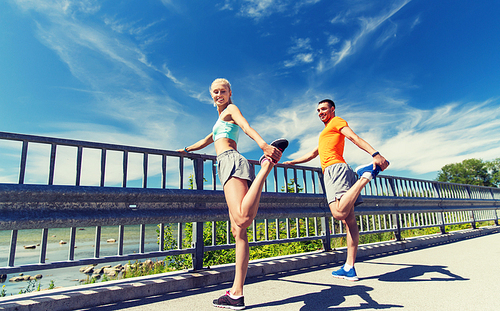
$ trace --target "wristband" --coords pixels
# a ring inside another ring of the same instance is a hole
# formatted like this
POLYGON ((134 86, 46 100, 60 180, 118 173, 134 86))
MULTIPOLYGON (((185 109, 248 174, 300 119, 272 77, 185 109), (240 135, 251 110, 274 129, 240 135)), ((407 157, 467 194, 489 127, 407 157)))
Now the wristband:
POLYGON ((371 157, 376 157, 374 156, 381 154, 377 151, 371 155, 373 156, 371 157))
POLYGON ((189 153, 189 150, 188 152, 187 147, 185 147, 184 150, 186 153, 189 153))

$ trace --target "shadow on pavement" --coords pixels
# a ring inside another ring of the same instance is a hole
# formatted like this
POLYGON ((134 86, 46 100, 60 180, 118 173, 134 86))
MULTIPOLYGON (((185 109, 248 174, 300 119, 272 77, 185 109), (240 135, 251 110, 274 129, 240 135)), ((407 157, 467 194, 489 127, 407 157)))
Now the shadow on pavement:
MULTIPOLYGON (((374 288, 362 285, 348 286, 343 286, 331 284, 306 282, 283 279, 283 278, 299 274, 331 268, 339 263, 332 263, 319 266, 310 267, 286 272, 251 278, 247 280, 246 284, 257 283, 266 280, 278 280, 282 282, 290 282, 298 284, 309 285, 326 286, 330 288, 315 292, 266 303, 248 305, 246 309, 260 308, 283 305, 291 303, 302 302, 305 304, 300 309, 301 311, 316 310, 328 310, 343 303, 347 296, 358 296, 367 303, 361 303, 358 307, 338 308, 334 309, 339 310, 387 309, 392 308, 401 308, 404 306, 389 304, 380 304, 372 299, 369 293, 374 288)), ((168 293, 161 295, 153 296, 110 304, 97 307, 82 309, 78 311, 107 311, 123 309, 151 304, 158 302, 163 302, 183 297, 187 295, 194 295, 217 291, 221 294, 231 286, 230 282, 186 291, 168 293)), ((211 305, 211 301, 207 301, 207 305, 211 305)))
POLYGON ((268 307, 294 303, 298 302, 302 302, 305 304, 298 310, 303 311, 331 310, 334 306, 336 310, 353 310, 376 309, 403 308, 403 305, 385 304, 381 304, 374 300, 372 298, 369 293, 374 288, 362 285, 350 286, 342 286, 329 284, 282 280, 284 281, 307 285, 330 286, 330 288, 321 290, 320 292, 314 292, 303 295, 296 296, 281 300, 261 304, 257 304, 247 307, 247 309, 268 307), (346 301, 346 296, 358 296, 366 302, 356 307, 351 306, 343 308, 344 307, 336 307, 346 301))
POLYGON ((411 282, 434 281, 466 281, 470 279, 464 278, 449 271, 446 266, 432 265, 404 264, 386 263, 372 262, 368 264, 374 264, 394 266, 402 266, 406 267, 395 271, 383 274, 378 276, 374 276, 362 278, 363 280, 370 279, 377 279, 384 282, 411 282), (437 278, 433 277, 429 278, 418 278, 423 276, 427 273, 437 273, 448 277, 437 278))
MULTIPOLYGON (((344 262, 332 262, 332 263, 309 267, 290 271, 251 278, 247 279, 246 284, 251 284, 269 280, 278 280, 282 282, 292 282, 307 285, 315 285, 329 288, 319 291, 275 301, 247 306, 246 309, 269 307, 301 302, 305 303, 299 310, 306 311, 329 310, 333 308, 337 310, 353 310, 376 309, 403 308, 405 306, 390 304, 382 304, 372 299, 369 292, 374 288, 363 285, 343 286, 331 284, 304 282, 284 279, 286 277, 335 267, 344 262), (348 296, 357 296, 365 301, 356 307, 336 307, 345 302, 348 296)), ((449 271, 446 266, 433 265, 404 264, 373 262, 365 262, 374 258, 386 257, 391 254, 379 255, 358 260, 370 264, 394 266, 403 266, 400 269, 383 274, 360 278, 360 280, 375 279, 384 282, 402 282, 465 281, 469 280, 449 271), (444 275, 438 278, 434 277, 427 278, 423 277, 428 273, 444 275)), ((162 302, 192 295, 202 294, 214 291, 221 292, 212 297, 215 299, 233 285, 229 282, 213 285, 202 288, 197 288, 186 291, 174 292, 125 301, 91 308, 82 309, 78 311, 110 311, 148 305, 153 303, 162 302)), ((211 301, 207 301, 207 305, 211 305, 211 301)))

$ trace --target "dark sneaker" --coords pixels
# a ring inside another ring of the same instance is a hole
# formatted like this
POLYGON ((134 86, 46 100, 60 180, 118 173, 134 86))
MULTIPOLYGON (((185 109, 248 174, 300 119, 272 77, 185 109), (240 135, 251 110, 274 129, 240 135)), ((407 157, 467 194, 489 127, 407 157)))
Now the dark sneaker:
MULTIPOLYGON (((282 152, 287 148, 289 144, 288 140, 287 140, 283 138, 279 138, 281 139, 274 140, 270 145, 275 147, 281 151, 282 152)), ((267 158, 263 154, 259 160, 259 163, 262 164, 262 162, 267 158)), ((272 162, 275 164, 277 164, 278 163, 273 160, 272 162)))
POLYGON ((262 155, 260 159, 259 158, 259 162, 262 166, 262 164, 264 160, 268 160, 267 159, 265 156, 266 155, 262 155))
POLYGON ((287 148, 289 144, 288 140, 284 139, 283 137, 272 142, 270 145, 273 146, 277 148, 282 152, 287 148))
POLYGON ((354 267, 353 267, 348 271, 347 272, 344 270, 344 266, 342 266, 339 270, 332 272, 332 276, 337 278, 344 279, 351 281, 358 281, 358 278, 354 267))
POLYGON ((227 291, 226 291, 225 295, 224 295, 213 301, 213 306, 221 308, 225 308, 235 310, 240 310, 245 309, 244 301, 244 297, 241 297, 237 299, 233 299, 229 296, 231 292, 227 291))

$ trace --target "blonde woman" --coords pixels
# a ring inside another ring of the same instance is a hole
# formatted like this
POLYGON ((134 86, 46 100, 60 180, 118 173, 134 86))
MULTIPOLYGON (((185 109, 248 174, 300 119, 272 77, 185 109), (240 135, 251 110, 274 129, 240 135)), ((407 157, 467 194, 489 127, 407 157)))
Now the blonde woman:
POLYGON ((237 310, 245 309, 243 293, 243 286, 245 281, 249 260, 249 247, 246 229, 251 225, 257 213, 262 190, 265 180, 276 163, 280 160, 282 153, 288 145, 288 141, 284 139, 279 139, 268 145, 257 132, 251 127, 238 108, 231 100, 232 93, 230 83, 225 79, 215 79, 211 85, 210 93, 218 112, 219 117, 213 128, 212 132, 203 139, 178 151, 183 152, 189 152, 199 150, 213 143, 217 154, 218 175, 223 188, 228 207, 232 233, 235 239, 236 249, 235 275, 232 287, 226 294, 213 301, 213 306, 237 310), (247 135, 257 143, 264 153, 260 160, 261 168, 257 177, 248 162, 237 150, 239 128, 247 135))

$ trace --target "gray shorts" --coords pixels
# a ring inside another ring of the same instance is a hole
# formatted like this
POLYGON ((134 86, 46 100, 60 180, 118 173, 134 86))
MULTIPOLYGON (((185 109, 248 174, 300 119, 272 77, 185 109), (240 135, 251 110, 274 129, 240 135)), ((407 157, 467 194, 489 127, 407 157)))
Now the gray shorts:
POLYGON ((249 187, 255 178, 255 172, 253 167, 249 163, 238 151, 230 149, 223 152, 217 156, 217 166, 220 183, 224 186, 227 181, 232 177, 237 177, 248 181, 249 187))
MULTIPOLYGON (((329 204, 342 197, 357 181, 357 177, 354 171, 345 163, 337 163, 326 167, 323 173, 324 177, 324 181, 328 204, 329 204)), ((356 200, 354 205, 356 206, 364 202, 363 201, 360 194, 356 200)))

